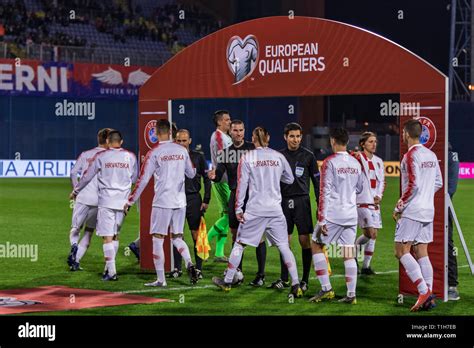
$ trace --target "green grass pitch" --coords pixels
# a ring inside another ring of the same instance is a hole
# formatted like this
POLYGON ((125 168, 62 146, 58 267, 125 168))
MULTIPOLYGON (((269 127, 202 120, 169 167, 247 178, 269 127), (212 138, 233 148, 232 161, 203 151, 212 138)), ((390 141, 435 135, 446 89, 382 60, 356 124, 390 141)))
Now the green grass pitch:
MULTIPOLYGON (((264 288, 255 289, 247 285, 256 273, 255 248, 246 248, 244 262, 245 285, 235 288, 229 293, 223 293, 211 284, 211 276, 222 274, 226 264, 215 264, 211 259, 203 265, 204 279, 194 287, 189 284, 186 277, 168 281, 168 289, 144 288, 144 283, 154 280, 154 274, 141 272, 133 255, 126 256, 123 251, 124 247, 137 236, 139 221, 135 207, 126 219, 121 235, 120 251, 117 260, 119 282, 102 282, 99 277, 103 269, 103 260, 101 240, 94 236, 90 249, 80 264, 85 269, 80 272, 69 272, 65 261, 69 250, 68 235, 72 212, 68 198, 70 191, 69 179, 0 179, 0 243, 38 244, 39 252, 38 262, 32 262, 28 259, 1 258, 0 289, 23 288, 53 285, 126 292, 171 299, 175 302, 146 305, 134 305, 34 314, 39 315, 59 314, 64 315, 407 315, 414 298, 407 299, 405 304, 397 304, 398 286, 398 264, 393 254, 394 223, 391 217, 391 211, 398 197, 398 178, 388 178, 387 187, 382 206, 384 228, 379 233, 372 265, 375 270, 382 273, 372 277, 359 277, 357 286, 358 304, 352 306, 336 303, 310 304, 306 299, 296 299, 294 303, 289 303, 286 290, 281 292, 264 288)), ((462 248, 456 235, 455 243, 459 248, 458 262, 461 300, 457 302, 441 303, 433 311, 417 313, 413 315, 474 315, 474 277, 470 275, 462 248)), ((474 218, 470 203, 474 194, 474 181, 460 180, 454 203, 467 242, 474 257, 474 218)), ((279 277, 280 266, 277 248, 269 248, 268 252, 266 278, 267 284, 279 277)), ((343 274, 343 264, 341 259, 331 259, 334 276, 331 280, 337 295, 343 295, 346 290, 343 274)), ((292 241, 292 248, 295 253, 301 276, 301 251, 295 234, 292 241)), ((206 217, 209 226, 217 217, 216 202, 211 201, 211 205, 206 217)), ((321 288, 311 272, 309 296, 321 288)), ((191 246, 190 234, 187 229, 184 236, 191 246)), ((226 254, 230 252, 231 244, 228 240, 226 254)))

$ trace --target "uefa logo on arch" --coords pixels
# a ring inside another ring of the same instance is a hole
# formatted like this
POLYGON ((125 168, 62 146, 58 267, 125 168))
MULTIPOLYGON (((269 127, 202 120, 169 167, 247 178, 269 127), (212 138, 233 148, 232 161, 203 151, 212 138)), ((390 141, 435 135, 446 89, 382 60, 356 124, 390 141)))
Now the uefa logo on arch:
POLYGON ((421 123, 422 127, 422 132, 420 136, 420 143, 429 149, 432 149, 436 141, 437 137, 437 132, 436 127, 433 121, 429 118, 424 116, 419 116, 421 117, 415 118, 421 123))
POLYGON ((156 120, 150 120, 146 125, 144 131, 144 137, 145 143, 149 149, 152 149, 158 142, 158 137, 156 131, 156 120))

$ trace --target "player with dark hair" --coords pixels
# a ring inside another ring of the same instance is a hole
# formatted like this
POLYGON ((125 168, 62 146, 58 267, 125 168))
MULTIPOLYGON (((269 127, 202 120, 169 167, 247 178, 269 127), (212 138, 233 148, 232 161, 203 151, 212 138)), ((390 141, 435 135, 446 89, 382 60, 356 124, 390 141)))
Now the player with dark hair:
POLYGON ((133 153, 126 150, 121 147, 123 141, 121 133, 115 130, 109 132, 107 139, 108 150, 99 152, 94 157, 91 163, 85 172, 80 182, 76 185, 74 190, 71 194, 71 198, 76 198, 80 192, 84 189, 93 178, 97 175, 99 192, 97 222, 97 235, 103 238, 103 249, 105 261, 105 271, 102 279, 105 281, 113 281, 118 280, 115 261, 118 249, 118 234, 123 221, 124 215, 122 208, 126 202, 131 189, 132 183, 136 181, 137 175, 137 164, 136 157, 133 153))
POLYGON ((252 140, 256 148, 247 152, 240 160, 238 168, 238 183, 236 193, 236 203, 235 208, 236 216, 240 223, 234 245, 229 260, 224 279, 213 277, 213 283, 226 292, 231 291, 231 286, 245 247, 249 245, 256 247, 260 244, 264 234, 269 244, 277 246, 285 261, 291 276, 292 284, 289 296, 296 297, 302 297, 303 293, 300 286, 295 258, 289 247, 286 223, 281 206, 281 195, 280 180, 290 185, 294 180, 290 167, 284 156, 278 152, 268 148, 270 136, 264 128, 256 127, 252 134, 252 140), (244 214, 243 207, 248 188, 248 199, 244 214))
POLYGON ((356 195, 363 191, 363 178, 361 166, 357 160, 348 154, 347 145, 349 138, 348 132, 342 128, 331 129, 330 136, 331 146, 334 154, 324 160, 321 171, 320 193, 318 211, 318 223, 313 233, 312 242, 313 261, 316 274, 322 288, 320 292, 310 299, 310 302, 317 302, 334 299, 335 295, 330 282, 328 272, 328 265, 323 247, 334 242, 341 247, 344 260, 347 294, 339 302, 351 304, 356 304, 357 265, 355 259, 354 245, 356 237, 357 217, 356 195))
POLYGON ((422 130, 421 123, 415 119, 411 119, 405 123, 402 136, 404 143, 409 147, 401 162, 401 190, 402 194, 393 212, 393 218, 397 222, 395 234, 395 248, 396 256, 406 271, 409 278, 417 288, 419 296, 411 311, 416 311, 423 307, 428 310, 434 306, 434 295, 432 295, 433 283, 433 270, 428 253, 428 244, 433 241, 434 199, 435 192, 443 186, 443 181, 437 157, 433 152, 421 144, 419 140, 422 130), (412 246, 415 253, 416 258, 411 255, 412 246))
POLYGON ((166 236, 171 233, 173 246, 177 248, 184 260, 192 285, 198 281, 198 274, 192 261, 188 247, 183 239, 184 224, 186 212, 185 176, 192 179, 196 173, 187 150, 182 146, 175 143, 171 140, 171 126, 169 121, 163 119, 158 121, 156 127, 159 143, 151 150, 147 154, 141 170, 139 180, 123 209, 127 211, 138 199, 153 175, 155 179, 154 186, 155 192, 152 205, 150 232, 153 237, 153 259, 157 277, 156 281, 145 284, 146 286, 163 287, 167 286, 164 270, 165 257, 163 245, 166 236))
MULTIPOLYGON (((282 207, 287 223, 288 240, 291 246, 291 238, 295 224, 297 229, 299 237, 299 242, 302 249, 302 257, 303 271, 301 285, 303 292, 307 291, 312 258, 310 236, 313 231, 313 226, 312 211, 310 199, 310 179, 314 187, 317 203, 319 196, 319 171, 316 159, 313 153, 305 147, 301 146, 302 136, 302 127, 297 123, 293 122, 287 124, 284 129, 284 138, 287 143, 286 149, 280 150, 290 164, 295 180, 291 185, 281 182, 282 202, 282 207)), ((280 278, 271 284, 269 288, 274 288, 281 289, 285 287, 289 287, 288 278, 288 271, 282 258, 280 258, 281 272, 280 278)))
MULTIPOLYGON (((140 261, 140 235, 138 235, 137 239, 130 243, 125 249, 125 253, 129 253, 130 251, 134 254, 138 261, 140 261)), ((176 123, 172 121, 171 127, 172 139, 174 140, 176 137, 178 129, 176 123)))
MULTIPOLYGON (((240 120, 232 120, 230 132, 233 143, 230 147, 224 149, 221 155, 222 159, 217 165, 216 169, 208 172, 209 177, 214 181, 219 182, 225 173, 228 177, 228 184, 231 191, 228 208, 229 223, 234 244, 239 224, 235 212, 236 193, 237 185, 237 170, 239 162, 242 156, 250 150, 256 149, 253 143, 245 141, 245 124, 240 120)), ((249 284, 256 287, 262 286, 265 281, 266 244, 262 240, 256 249, 256 253, 258 265, 257 277, 249 284)), ((238 267, 242 272, 242 259, 238 267)), ((243 207, 243 211, 248 198, 247 194, 243 207)))
POLYGON ((382 229, 382 222, 380 210, 380 205, 385 187, 384 163, 382 159, 375 154, 377 147, 377 138, 375 133, 371 132, 365 132, 360 136, 359 145, 362 152, 353 154, 355 158, 359 161, 363 170, 364 178, 365 182, 363 191, 357 195, 358 226, 362 229, 363 233, 356 241, 356 253, 359 247, 364 246, 364 256, 363 265, 360 273, 366 275, 374 275, 375 273, 370 266, 370 263, 374 252, 378 229, 382 229))
MULTIPOLYGON (((70 232, 70 237, 71 249, 67 261, 71 271, 76 271, 80 269, 80 261, 85 254, 90 244, 93 232, 96 226, 98 206, 98 184, 97 177, 94 177, 92 181, 85 188, 75 199, 72 217, 72 226, 70 232), (80 235, 80 231, 83 225, 85 225, 84 234, 79 242, 80 235)), ((71 171, 70 176, 73 190, 78 183, 79 174, 83 175, 86 169, 89 165, 96 154, 107 149, 107 137, 111 129, 105 128, 98 131, 97 138, 98 146, 89 150, 82 152, 79 156, 74 166, 71 171)))
MULTIPOLYGON (((210 243, 214 237, 216 237, 215 262, 227 262, 228 258, 224 254, 224 250, 227 239, 227 235, 229 227, 228 204, 230 197, 230 191, 227 179, 227 175, 224 175, 220 182, 214 182, 212 185, 213 190, 218 202, 220 211, 220 217, 209 230, 208 237, 210 243)), ((210 143, 210 150, 212 165, 212 169, 216 169, 219 161, 219 154, 225 149, 232 145, 232 139, 228 134, 230 127, 231 119, 228 111, 224 110, 219 110, 214 113, 213 119, 216 129, 211 136, 210 143)))
MULTIPOLYGON (((206 174, 207 167, 205 158, 203 154, 199 152, 190 149, 192 139, 188 130, 184 129, 179 129, 176 133, 176 137, 175 142, 180 145, 184 146, 188 151, 192 162, 196 170, 196 176, 192 179, 186 177, 185 181, 186 207, 186 218, 194 243, 194 253, 198 278, 202 279, 202 260, 198 255, 196 244, 201 218, 208 208, 211 196, 211 182, 206 174), (204 186, 204 197, 202 198, 200 193, 201 189, 201 178, 204 186)), ((182 258, 177 248, 173 246, 174 270, 167 275, 171 278, 176 278, 182 276, 182 258)))

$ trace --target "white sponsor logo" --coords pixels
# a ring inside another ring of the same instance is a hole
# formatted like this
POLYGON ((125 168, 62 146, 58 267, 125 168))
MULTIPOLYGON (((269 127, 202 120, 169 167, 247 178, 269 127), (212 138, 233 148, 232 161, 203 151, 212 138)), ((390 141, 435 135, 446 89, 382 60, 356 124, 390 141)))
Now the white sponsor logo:
MULTIPOLYGON (((125 83, 120 72, 109 67, 108 69, 100 73, 92 74, 93 77, 99 81, 111 85, 119 85, 125 83)), ((133 71, 129 74, 127 83, 134 86, 140 86, 144 84, 148 79, 151 75, 144 72, 140 69, 136 69, 138 70, 133 71)))
POLYGON ((32 300, 20 300, 16 298, 10 297, 0 297, 0 307, 4 308, 7 307, 16 307, 29 305, 40 304, 43 302, 32 300))
POLYGON ((71 170, 75 163, 75 160, 0 160, 0 177, 69 177, 71 170))
POLYGON ((316 41, 310 43, 297 43, 273 45, 266 45, 264 51, 264 58, 259 60, 258 66, 259 72, 262 76, 269 74, 303 72, 312 72, 325 71, 325 56, 319 56, 319 45, 316 41))
POLYGON ((60 102, 56 103, 55 106, 56 110, 55 111, 56 116, 61 116, 82 117, 87 117, 88 120, 95 120, 95 102, 68 102, 65 98, 62 103, 60 102))
POLYGON ((29 258, 31 262, 36 262, 38 259, 38 245, 34 244, 29 245, 27 244, 14 244, 7 241, 5 244, 0 244, 0 258, 29 258))
POLYGON ((22 90, 44 92, 47 86, 51 92, 59 92, 63 93, 68 92, 68 78, 67 67, 51 67, 47 69, 44 66, 38 65, 36 69, 26 64, 17 65, 15 64, 0 64, 0 90, 13 91, 24 91, 22 90))
POLYGON ((18 337, 23 338, 48 338, 48 341, 55 341, 56 334, 55 325, 39 325, 29 324, 29 322, 25 322, 27 324, 18 326, 18 337))

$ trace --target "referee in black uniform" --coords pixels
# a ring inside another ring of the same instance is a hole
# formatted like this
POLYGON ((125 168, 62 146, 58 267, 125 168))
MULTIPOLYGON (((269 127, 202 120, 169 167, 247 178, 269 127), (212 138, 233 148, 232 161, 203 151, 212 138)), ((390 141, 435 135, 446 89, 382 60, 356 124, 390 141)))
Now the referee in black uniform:
MULTIPOLYGON (((185 192, 187 201, 186 212, 186 218, 194 243, 194 250, 196 267, 198 272, 198 278, 202 280, 202 259, 198 256, 196 246, 197 235, 200 223, 201 217, 207 209, 210 201, 211 193, 211 182, 206 173, 207 166, 205 158, 203 154, 199 152, 190 149, 190 145, 192 141, 189 131, 185 129, 181 129, 177 131, 175 142, 187 148, 192 162, 196 170, 196 175, 193 179, 185 178, 185 192), (202 199, 200 194, 201 186, 201 177, 204 183, 204 198, 202 199)), ((176 278, 182 276, 182 259, 181 255, 175 247, 173 247, 173 253, 175 269, 167 275, 169 277, 176 278)))
MULTIPOLYGON (((311 245, 311 235, 313 231, 313 225, 312 212, 310 198, 310 179, 313 183, 317 203, 319 200, 319 171, 316 159, 313 153, 309 150, 301 146, 302 136, 302 127, 297 123, 288 123, 284 129, 284 137, 287 143, 287 147, 280 151, 288 161, 291 167, 295 179, 294 183, 290 185, 281 183, 282 203, 283 210, 287 223, 288 232, 290 245, 291 245, 291 237, 295 224, 299 235, 299 241, 302 248, 302 255, 303 271, 301 285, 302 291, 307 291, 312 258, 311 245)), ((280 256, 281 270, 281 277, 270 285, 269 288, 281 289, 290 286, 288 279, 288 270, 280 256)))
MULTIPOLYGON (((231 123, 230 133, 233 143, 231 146, 223 150, 217 160, 217 166, 215 170, 208 172, 209 178, 215 182, 219 182, 224 174, 227 173, 229 187, 231 191, 228 210, 229 218, 229 225, 234 243, 239 225, 235 212, 236 191, 238 182, 237 173, 240 159, 247 151, 255 149, 254 143, 245 141, 245 128, 244 123, 240 120, 233 120, 231 123)), ((249 284, 256 287, 264 286, 265 278, 264 274, 266 255, 266 245, 263 240, 256 250, 258 269, 256 278, 249 284)), ((242 271, 242 260, 238 268, 242 271)), ((245 210, 245 204, 247 197, 244 203, 243 209, 245 210)))

